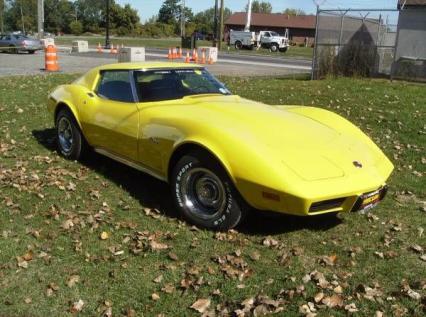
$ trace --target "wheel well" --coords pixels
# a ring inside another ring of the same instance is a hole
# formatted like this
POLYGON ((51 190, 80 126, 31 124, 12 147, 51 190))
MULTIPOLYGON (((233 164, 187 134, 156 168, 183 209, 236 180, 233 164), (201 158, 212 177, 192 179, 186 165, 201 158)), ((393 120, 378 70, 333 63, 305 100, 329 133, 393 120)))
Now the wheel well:
POLYGON ((169 161, 168 166, 168 177, 170 182, 171 173, 173 168, 182 157, 188 154, 194 154, 205 155, 218 163, 229 176, 230 176, 227 170, 219 158, 208 149, 201 145, 193 143, 187 143, 178 147, 173 153, 169 161))
POLYGON ((66 103, 60 102, 59 102, 56 107, 55 109, 54 116, 55 121, 56 121, 57 116, 60 110, 61 111, 62 109, 66 109, 74 116, 70 108, 66 103))

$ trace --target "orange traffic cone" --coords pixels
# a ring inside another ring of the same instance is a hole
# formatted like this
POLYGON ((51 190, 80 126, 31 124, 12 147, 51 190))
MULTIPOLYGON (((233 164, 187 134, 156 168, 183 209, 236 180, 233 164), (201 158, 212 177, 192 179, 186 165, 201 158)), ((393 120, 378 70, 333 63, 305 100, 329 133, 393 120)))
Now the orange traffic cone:
POLYGON ((197 63, 198 63, 198 52, 195 48, 194 50, 193 57, 194 62, 197 63))
POLYGON ((202 49, 202 51, 201 64, 206 64, 206 54, 205 49, 202 49))
POLYGON ((213 58, 212 57, 210 53, 208 60, 208 64, 210 65, 214 64, 213 58))
POLYGON ((53 45, 49 45, 45 50, 45 70, 49 72, 54 72, 59 71, 59 68, 57 54, 57 50, 55 46, 53 45))
POLYGON ((98 53, 103 53, 103 51, 102 47, 100 43, 98 43, 97 50, 98 53))
POLYGON ((179 46, 178 54, 178 58, 182 58, 183 56, 182 48, 180 47, 179 46))
POLYGON ((170 47, 168 53, 168 59, 171 60, 173 59, 172 51, 170 47))
POLYGON ((190 55, 188 50, 186 53, 185 63, 190 63, 190 55))

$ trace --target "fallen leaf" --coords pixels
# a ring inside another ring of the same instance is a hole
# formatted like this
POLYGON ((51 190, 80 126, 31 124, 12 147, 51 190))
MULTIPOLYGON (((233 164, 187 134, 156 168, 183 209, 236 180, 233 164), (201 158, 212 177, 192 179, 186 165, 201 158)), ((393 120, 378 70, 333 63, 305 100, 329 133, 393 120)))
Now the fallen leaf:
POLYGON ((317 303, 321 302, 325 295, 323 294, 325 293, 319 292, 321 293, 317 293, 314 298, 314 301, 317 303))
POLYGON ((351 313, 357 312, 358 310, 355 304, 356 303, 352 303, 350 304, 349 304, 345 306, 345 310, 351 313))
POLYGON ((83 307, 85 304, 83 300, 79 299, 78 301, 73 303, 71 309, 70 308, 71 313, 74 313, 82 311, 83 307))
POLYGON ((168 256, 171 260, 176 261, 178 261, 178 257, 175 253, 171 252, 169 252, 168 256))
POLYGON ((161 250, 168 249, 168 245, 163 243, 155 242, 157 241, 154 240, 150 241, 150 246, 152 250, 161 250))
POLYGON ((411 245, 410 248, 416 252, 419 253, 423 253, 423 249, 420 245, 414 244, 416 245, 411 245))
POLYGON ((211 300, 209 299, 198 299, 197 301, 192 304, 190 308, 191 308, 199 312, 200 313, 204 313, 209 307, 211 303, 211 300))
POLYGON ((329 307, 330 308, 337 307, 335 306, 342 307, 343 305, 343 298, 339 295, 331 295, 333 296, 323 298, 322 303, 329 307))
POLYGON ((100 235, 100 239, 102 240, 106 240, 110 237, 109 236, 108 232, 103 231, 100 235))
POLYGON ((69 288, 76 286, 74 285, 80 281, 80 279, 79 275, 71 275, 68 279, 66 283, 68 287, 71 287, 69 288))
POLYGON ((154 293, 151 295, 152 300, 157 301, 161 298, 160 297, 158 294, 154 293))
POLYGON ((160 283, 163 279, 163 275, 160 275, 153 280, 155 283, 160 283))

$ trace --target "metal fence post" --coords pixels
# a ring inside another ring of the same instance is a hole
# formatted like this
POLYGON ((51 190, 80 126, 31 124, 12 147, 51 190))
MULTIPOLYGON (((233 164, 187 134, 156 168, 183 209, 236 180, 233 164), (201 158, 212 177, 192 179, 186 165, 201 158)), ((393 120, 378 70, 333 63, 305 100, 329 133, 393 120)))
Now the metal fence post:
POLYGON ((312 62, 311 79, 312 80, 316 79, 315 76, 317 54, 318 40, 318 34, 319 16, 320 12, 319 5, 317 5, 316 18, 315 36, 314 41, 314 46, 312 62))

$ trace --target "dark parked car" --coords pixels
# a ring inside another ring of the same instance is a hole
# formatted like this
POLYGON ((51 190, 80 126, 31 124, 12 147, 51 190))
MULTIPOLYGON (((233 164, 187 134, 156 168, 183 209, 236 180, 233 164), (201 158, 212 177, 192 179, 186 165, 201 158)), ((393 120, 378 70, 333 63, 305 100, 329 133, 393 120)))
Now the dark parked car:
POLYGON ((42 49, 42 45, 40 41, 21 34, 5 34, 0 36, 0 51, 7 51, 13 53, 17 53, 21 51, 26 51, 30 54, 32 54, 36 51, 42 49))

